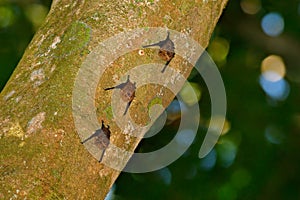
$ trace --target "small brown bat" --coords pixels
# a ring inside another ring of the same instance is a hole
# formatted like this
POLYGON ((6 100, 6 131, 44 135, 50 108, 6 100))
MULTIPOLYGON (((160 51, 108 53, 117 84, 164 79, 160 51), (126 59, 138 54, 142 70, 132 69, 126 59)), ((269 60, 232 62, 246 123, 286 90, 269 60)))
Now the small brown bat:
POLYGON ((127 80, 125 83, 120 83, 122 84, 112 87, 103 89, 106 90, 116 89, 116 88, 121 90, 121 98, 124 100, 122 101, 128 102, 128 103, 126 107, 125 111, 123 115, 125 115, 127 112, 135 96, 136 85, 135 81, 134 83, 130 82, 129 78, 129 74, 127 80))
POLYGON ((157 43, 152 44, 143 46, 141 47, 145 48, 155 46, 159 46, 160 48, 158 53, 159 57, 165 61, 166 61, 166 63, 164 67, 161 72, 163 73, 164 72, 166 68, 174 57, 175 55, 175 47, 173 41, 169 38, 170 33, 168 30, 168 34, 166 39, 157 43))
POLYGON ((99 147, 99 148, 103 150, 100 159, 99 157, 99 162, 101 162, 104 155, 105 151, 108 146, 110 142, 110 135, 111 133, 109 129, 109 124, 106 128, 102 119, 102 124, 101 128, 96 130, 91 136, 87 138, 83 141, 81 143, 83 144, 89 140, 95 137, 95 142, 93 143, 99 147))

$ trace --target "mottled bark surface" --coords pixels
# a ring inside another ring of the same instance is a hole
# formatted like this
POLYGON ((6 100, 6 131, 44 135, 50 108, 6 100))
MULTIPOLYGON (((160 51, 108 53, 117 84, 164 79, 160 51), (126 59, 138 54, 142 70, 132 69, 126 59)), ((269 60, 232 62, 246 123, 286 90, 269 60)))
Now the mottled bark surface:
MULTIPOLYGON (((165 27, 180 32, 185 33, 198 42, 204 48, 208 45, 209 39, 227 1, 219 0, 167 1, 163 0, 145 1, 124 0, 120 1, 100 1, 96 0, 76 1, 61 0, 54 1, 45 22, 35 35, 10 79, 0 95, 0 172, 1 176, 0 199, 8 199, 16 195, 21 198, 34 199, 103 199, 118 176, 120 172, 98 163, 88 152, 81 143, 75 128, 72 113, 72 93, 76 76, 81 65, 85 59, 103 40, 123 31, 144 27, 165 27)), ((116 85, 116 81, 129 69, 135 64, 141 64, 150 60, 154 57, 154 52, 146 50, 148 57, 139 58, 137 52, 125 56, 115 61, 99 81, 95 99, 98 121, 104 120, 111 128, 111 141, 116 145, 132 153, 140 140, 133 137, 127 138, 115 124, 106 108, 110 105, 110 93, 104 93, 102 89, 116 85)), ((133 118, 137 123, 144 124, 148 122, 147 107, 159 89, 151 85, 137 91, 136 97, 129 110, 133 118)), ((165 108, 175 96, 166 90, 162 98, 162 103, 165 108)), ((170 67, 180 70, 180 59, 175 57, 173 63, 170 67)), ((188 70, 183 71, 186 78, 193 66, 186 66, 188 70)), ((106 160, 110 157, 108 153, 106 160)))

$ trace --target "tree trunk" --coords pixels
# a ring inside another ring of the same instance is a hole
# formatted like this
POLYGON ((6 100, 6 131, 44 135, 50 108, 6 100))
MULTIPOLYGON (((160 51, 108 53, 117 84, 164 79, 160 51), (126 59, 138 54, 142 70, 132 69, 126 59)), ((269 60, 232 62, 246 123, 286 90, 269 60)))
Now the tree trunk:
MULTIPOLYGON (((80 1, 60 0, 53 0, 51 9, 44 23, 36 33, 13 74, 0 95, 0 122, 1 132, 0 147, 1 151, 0 162, 1 181, 0 198, 6 199, 16 196, 29 199, 50 199, 54 198, 63 199, 103 199, 118 176, 121 168, 117 170, 100 163, 89 154, 84 145, 80 143, 87 135, 78 136, 74 119, 74 88, 81 66, 92 64, 87 62, 93 53, 101 59, 101 50, 95 52, 101 42, 121 32, 139 30, 138 28, 157 27, 166 27, 170 30, 186 33, 203 47, 207 47, 212 32, 225 6, 227 0, 221 0, 167 1, 163 0, 145 1, 133 1, 129 0, 115 1, 84 0, 80 1)), ((111 91, 104 91, 103 88, 112 87, 122 82, 124 74, 135 65, 154 60, 161 63, 152 49, 146 49, 142 52, 137 50, 117 58, 103 71, 103 75, 99 80, 95 94, 95 104, 98 122, 104 121, 105 126, 109 124, 111 133, 110 142, 122 149, 133 152, 141 138, 129 137, 117 126, 110 107, 111 91)), ((130 116, 138 123, 144 125, 149 121, 147 110, 156 93, 161 89, 153 86, 143 86, 143 89, 137 89, 135 97, 126 115, 130 116)), ((106 152, 103 159, 121 163, 120 167, 124 167, 129 157, 118 157, 112 152, 106 152)), ((193 66, 186 65, 186 70, 182 70, 179 64, 183 61, 175 56, 173 63, 170 67, 181 70, 186 78, 193 66)), ((164 108, 174 99, 174 94, 165 90, 161 100, 164 108)), ((113 112, 124 112, 124 105, 113 112)))

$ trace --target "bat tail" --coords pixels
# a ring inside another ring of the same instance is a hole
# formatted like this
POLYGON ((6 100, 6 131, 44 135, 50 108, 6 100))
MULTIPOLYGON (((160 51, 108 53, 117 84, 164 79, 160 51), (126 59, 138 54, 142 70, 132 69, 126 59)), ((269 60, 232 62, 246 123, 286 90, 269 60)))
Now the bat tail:
POLYGON ((170 34, 169 29, 167 32, 167 36, 166 40, 171 39, 169 38, 170 34))

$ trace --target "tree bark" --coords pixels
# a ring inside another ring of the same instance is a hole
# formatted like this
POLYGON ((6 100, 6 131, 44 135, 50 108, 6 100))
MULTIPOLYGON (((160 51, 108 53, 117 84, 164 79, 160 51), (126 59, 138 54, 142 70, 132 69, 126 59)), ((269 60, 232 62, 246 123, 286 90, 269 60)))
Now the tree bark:
MULTIPOLYGON (((37 32, 25 52, 17 67, 0 95, 0 126, 1 131, 0 148, 1 152, 0 159, 1 184, 0 197, 6 199, 16 196, 29 199, 103 199, 106 195, 121 171, 105 166, 92 157, 81 143, 75 128, 72 112, 72 93, 76 77, 82 64, 87 57, 102 41, 123 31, 144 27, 163 27, 185 33, 198 42, 203 48, 207 47, 211 35, 225 5, 228 0, 218 0, 168 1, 164 0, 144 1, 133 1, 129 0, 115 1, 84 0, 80 1, 62 0, 54 0, 49 13, 44 23, 37 32)), ((140 62, 132 60, 137 55, 129 55, 116 61, 105 73, 103 80, 99 81, 95 98, 95 106, 101 110, 97 112, 98 121, 104 120, 106 125, 109 124, 111 129, 111 142, 128 151, 133 152, 139 142, 139 138, 125 138, 114 123, 114 119, 110 117, 109 112, 102 112, 110 103, 110 93, 103 93, 102 88, 110 87, 117 84, 113 79, 119 79, 129 69, 132 62, 140 62)), ((147 104, 155 95, 157 88, 152 88, 154 92, 147 92, 139 91, 129 110, 136 116, 135 120, 142 124, 147 122, 145 111, 147 104)), ((163 96, 163 107, 167 106, 175 96, 171 93, 165 92, 163 96)), ((185 77, 190 73, 192 66, 186 66, 185 77)), ((181 62, 175 60, 174 68, 180 68, 175 64, 181 62)), ((106 159, 110 159, 110 154, 106 154, 106 159)), ((150 49, 145 52, 151 54, 150 49)), ((152 90, 150 85, 147 90, 152 90)))

